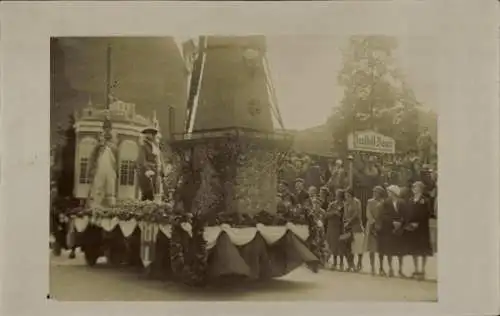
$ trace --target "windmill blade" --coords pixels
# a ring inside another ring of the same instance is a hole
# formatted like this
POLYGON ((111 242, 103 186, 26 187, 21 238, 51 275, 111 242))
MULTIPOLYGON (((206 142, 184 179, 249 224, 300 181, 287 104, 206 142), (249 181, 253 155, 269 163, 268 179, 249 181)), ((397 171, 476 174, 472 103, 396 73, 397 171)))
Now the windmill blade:
POLYGON ((278 106, 278 102, 275 91, 272 79, 268 61, 267 56, 264 55, 263 60, 264 68, 266 79, 266 84, 268 88, 268 91, 270 99, 270 106, 272 111, 273 117, 278 122, 281 129, 285 129, 284 125, 280 111, 278 106))
POLYGON ((187 112, 185 126, 185 133, 191 133, 193 129, 195 117, 198 106, 198 101, 205 64, 206 37, 200 35, 199 42, 199 51, 193 65, 193 68, 188 89, 188 97, 187 112))

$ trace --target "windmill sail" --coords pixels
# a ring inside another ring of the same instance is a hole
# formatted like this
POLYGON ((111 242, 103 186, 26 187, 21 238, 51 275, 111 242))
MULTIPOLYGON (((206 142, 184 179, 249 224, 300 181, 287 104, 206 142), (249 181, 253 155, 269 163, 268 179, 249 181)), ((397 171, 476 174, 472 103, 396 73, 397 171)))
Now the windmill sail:
POLYGON ((283 124, 279 110, 277 106, 277 101, 266 58, 266 47, 265 36, 245 36, 241 37, 221 36, 200 36, 198 55, 193 64, 189 90, 185 133, 218 129, 232 128, 236 127, 253 130, 269 132, 273 131, 276 127, 283 128, 283 124))
MULTIPOLYGON (((198 97, 202 78, 205 59, 205 38, 200 36, 198 43, 197 52, 191 51, 189 58, 187 55, 187 51, 188 47, 183 51, 186 53, 185 58, 192 59, 186 62, 191 63, 191 67, 187 67, 190 71, 188 89, 187 107, 186 110, 186 120, 184 130, 185 133, 190 133, 192 130, 192 125, 194 121, 195 112, 198 105, 198 97)), ((193 50, 195 49, 193 46, 193 50)))

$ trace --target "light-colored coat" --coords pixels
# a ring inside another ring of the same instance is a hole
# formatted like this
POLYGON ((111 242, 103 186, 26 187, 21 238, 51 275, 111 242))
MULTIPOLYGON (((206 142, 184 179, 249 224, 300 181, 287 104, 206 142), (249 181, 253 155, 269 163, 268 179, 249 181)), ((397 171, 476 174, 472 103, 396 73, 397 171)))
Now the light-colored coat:
POLYGON ((364 235, 364 228, 362 222, 362 208, 360 200, 354 197, 351 201, 346 201, 345 204, 344 222, 344 226, 347 230, 352 232, 353 237, 351 245, 351 254, 362 254, 364 251, 365 238, 364 235))
POLYGON ((344 226, 350 228, 353 233, 358 233, 364 231, 362 223, 362 209, 360 199, 354 198, 350 201, 346 201, 344 205, 344 226))
POLYGON ((367 219, 366 224, 366 234, 365 239, 366 237, 365 247, 368 252, 378 252, 376 233, 378 229, 378 223, 379 223, 378 219, 383 202, 372 198, 367 201, 366 214, 367 219))

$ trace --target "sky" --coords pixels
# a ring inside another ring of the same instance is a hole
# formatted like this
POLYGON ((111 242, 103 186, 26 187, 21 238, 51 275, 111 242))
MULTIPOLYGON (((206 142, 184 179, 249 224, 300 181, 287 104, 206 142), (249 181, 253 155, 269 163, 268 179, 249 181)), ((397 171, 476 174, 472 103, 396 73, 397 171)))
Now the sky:
MULTIPOLYGON (((288 36, 267 36, 267 56, 270 73, 285 128, 299 130, 317 126, 325 123, 327 117, 331 114, 333 107, 338 106, 343 96, 343 88, 338 85, 337 76, 343 64, 341 50, 347 47, 349 38, 345 35, 290 35, 288 36)), ((398 37, 399 47, 395 52, 397 64, 405 75, 407 83, 413 88, 415 95, 419 101, 428 107, 437 110, 438 103, 436 83, 437 49, 439 43, 435 43, 433 37, 408 37, 398 37)), ((81 78, 82 67, 89 68, 87 64, 78 61, 79 54, 68 54, 69 58, 77 59, 70 64, 76 65, 74 72, 78 74, 73 78, 81 78)), ((178 46, 193 36, 175 37, 178 46)), ((101 51, 95 50, 99 57, 85 56, 91 60, 103 60, 101 51)), ((156 67, 154 63, 149 64, 142 62, 141 67, 156 67)), ((140 49, 129 49, 131 54, 141 53, 140 49)), ((150 82, 150 86, 160 87, 158 83, 150 82)), ((99 62, 95 62, 95 68, 103 67, 99 62)))
MULTIPOLYGON (((281 36, 267 38, 267 55, 272 79, 285 128, 299 130, 323 124, 334 106, 338 105, 343 96, 343 88, 337 84, 337 75, 342 66, 342 58, 341 49, 347 47, 348 38, 331 36, 281 36)), ((426 37, 415 37, 411 38, 398 38, 399 46, 396 52, 397 65, 403 72, 407 81, 414 91, 417 99, 427 107, 437 110, 436 75, 436 62, 435 45, 432 38, 426 37)))

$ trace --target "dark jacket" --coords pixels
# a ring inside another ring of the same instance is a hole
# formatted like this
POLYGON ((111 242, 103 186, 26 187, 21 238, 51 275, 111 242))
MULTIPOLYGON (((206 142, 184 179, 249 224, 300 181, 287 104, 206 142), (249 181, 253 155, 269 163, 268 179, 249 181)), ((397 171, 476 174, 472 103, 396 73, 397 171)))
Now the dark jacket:
MULTIPOLYGON (((161 163, 159 167, 157 163, 157 158, 153 150, 153 145, 150 140, 145 140, 139 151, 139 155, 136 166, 137 168, 139 185, 143 194, 149 196, 156 192, 156 175, 159 168, 160 172, 160 177, 164 175, 163 163, 161 163), (146 171, 152 171, 156 174, 151 178, 146 177, 146 171)), ((160 154, 160 161, 161 159, 161 152, 160 154)))
POLYGON ((432 212, 432 208, 430 202, 426 197, 423 196, 418 199, 413 199, 409 201, 408 215, 407 217, 406 226, 409 230, 405 232, 405 238, 409 254, 416 255, 432 255, 433 251, 431 246, 429 222, 432 212), (416 227, 412 227, 411 225, 416 225, 416 227))
POLYGON ((396 201, 397 209, 396 211, 393 203, 390 199, 386 199, 383 203, 377 220, 378 222, 376 226, 380 229, 379 230, 380 234, 385 235, 401 234, 407 221, 407 204, 401 199, 396 201), (401 225, 399 229, 396 229, 393 224, 393 222, 399 222, 401 225))
POLYGON ((358 233, 363 232, 364 229, 362 223, 362 209, 360 200, 356 198, 352 198, 354 199, 350 202, 345 202, 344 207, 344 225, 346 228, 354 233, 358 233))
POLYGON ((298 204, 304 205, 308 200, 310 197, 308 193, 307 193, 304 189, 296 194, 296 201, 294 201, 298 204))
POLYGON ((401 199, 396 202, 396 208, 391 200, 387 199, 382 205, 377 221, 379 222, 376 226, 378 229, 377 237, 378 243, 378 247, 380 254, 389 255, 405 255, 407 251, 404 238, 404 228, 407 222, 407 203, 401 199), (400 223, 400 227, 396 228, 393 223, 396 222, 400 223))

